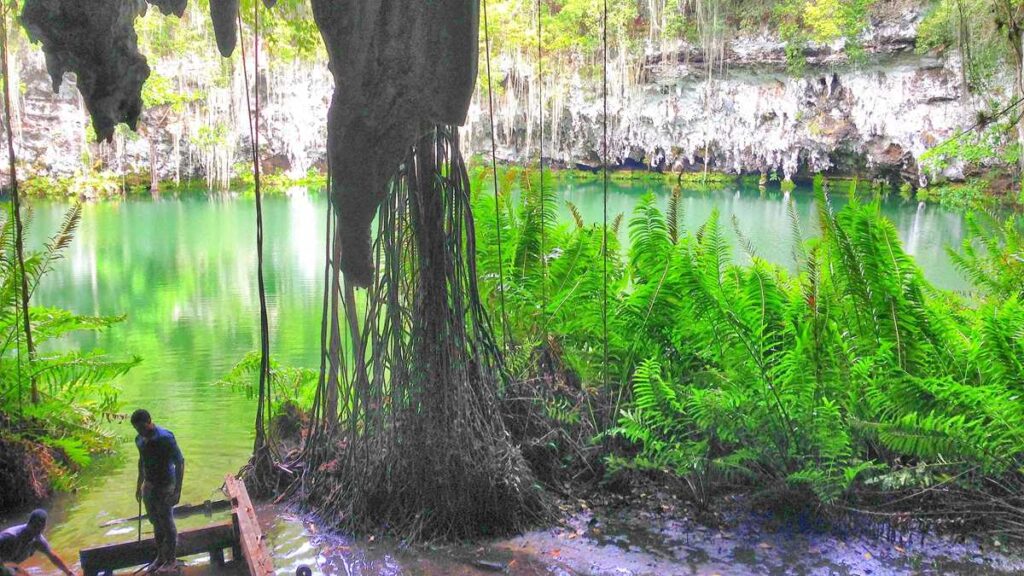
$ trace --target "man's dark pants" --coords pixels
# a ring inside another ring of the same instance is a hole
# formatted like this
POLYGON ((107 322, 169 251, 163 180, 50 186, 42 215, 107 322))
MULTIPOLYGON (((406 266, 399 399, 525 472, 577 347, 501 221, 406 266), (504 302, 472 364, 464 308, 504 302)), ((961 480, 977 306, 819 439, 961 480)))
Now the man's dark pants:
POLYGON ((157 562, 169 562, 175 560, 176 554, 177 532, 173 516, 173 497, 175 490, 173 485, 161 486, 146 482, 143 486, 143 502, 148 516, 154 530, 154 538, 157 548, 157 562))

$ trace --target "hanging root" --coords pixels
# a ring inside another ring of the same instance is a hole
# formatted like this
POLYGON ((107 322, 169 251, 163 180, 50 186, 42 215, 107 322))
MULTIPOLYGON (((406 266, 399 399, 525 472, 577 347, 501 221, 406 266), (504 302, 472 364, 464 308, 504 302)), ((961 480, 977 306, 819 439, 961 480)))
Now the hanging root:
MULTIPOLYGON (((352 375, 341 394, 339 423, 328 422, 310 434, 305 451, 306 470, 302 493, 320 517, 347 531, 385 532, 411 540, 456 539, 518 531, 547 517, 549 504, 507 430, 496 402, 501 360, 477 293, 473 220, 469 210, 469 184, 453 127, 430 129, 408 155, 381 208, 375 250, 376 276, 363 303, 361 324, 354 316, 359 306, 349 291, 345 311, 351 321, 352 375)), ((332 322, 331 340, 341 340, 343 322, 332 322)), ((342 358, 331 357, 331 370, 339 370, 342 358)))

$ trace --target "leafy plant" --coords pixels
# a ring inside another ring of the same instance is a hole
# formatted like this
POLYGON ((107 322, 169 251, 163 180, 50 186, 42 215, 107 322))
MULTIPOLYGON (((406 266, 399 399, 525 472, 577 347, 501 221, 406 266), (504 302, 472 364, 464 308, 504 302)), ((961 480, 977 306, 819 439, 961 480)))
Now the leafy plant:
MULTIPOLYGON (((31 307, 29 311, 36 354, 29 356, 23 332, 23 321, 19 307, 22 278, 14 256, 15 245, 14 220, 8 216, 0 225, 0 420, 7 425, 0 435, 27 440, 49 446, 62 454, 68 466, 62 473, 66 475, 89 464, 93 453, 109 448, 111 437, 100 423, 115 416, 118 408, 118 393, 112 382, 139 363, 139 357, 111 358, 101 351, 83 352, 51 352, 47 344, 74 332, 103 330, 123 320, 124 316, 112 317, 87 316, 56 308, 31 307), (39 392, 39 400, 34 402, 29 391, 34 388, 39 392)), ((66 215, 58 231, 46 242, 41 250, 25 255, 25 273, 29 294, 33 293, 45 277, 63 257, 81 218, 81 206, 76 204, 66 215)), ((71 485, 68 477, 52 479, 60 485, 71 485)))
MULTIPOLYGON (((879 202, 862 203, 851 190, 849 205, 835 212, 822 185, 816 188, 818 235, 804 240, 792 206, 795 274, 761 259, 735 222, 736 244, 748 263, 738 264, 717 213, 696 230, 682 230, 678 191, 663 213, 650 195, 643 198, 629 218, 630 248, 626 257, 610 254, 608 341, 611 374, 603 373, 602 260, 600 228, 588 227, 573 205, 567 207, 573 223, 549 228, 544 251, 535 249, 538 230, 529 220, 542 209, 520 174, 508 175, 498 201, 503 234, 507 318, 520 343, 555 338, 584 383, 610 382, 618 424, 603 433, 621 437, 637 448, 625 457, 612 453, 607 464, 660 470, 681 477, 701 503, 724 480, 768 487, 806 490, 826 504, 845 498, 864 484, 900 489, 977 469, 992 475, 1016 474, 1024 456, 1024 409, 1015 399, 1024 380, 1024 322, 1019 269, 1020 229, 1013 220, 983 227, 970 219, 973 237, 954 259, 984 292, 974 304, 933 288, 901 245, 895 227, 881 215, 879 202), (518 187, 516 202, 508 189, 518 187), (540 258, 548 257, 544 274, 540 258)), ((498 311, 493 195, 481 192, 484 175, 478 172, 474 197, 483 277, 494 319, 498 311)))
POLYGON ((997 217, 987 213, 969 213, 965 217, 968 232, 958 251, 949 248, 947 251, 954 265, 977 287, 989 295, 1008 300, 1013 298, 1020 299, 1024 298, 1024 233, 1016 217, 1009 217, 1002 221, 997 217))
MULTIPOLYGON (((270 367, 270 384, 272 391, 272 401, 271 414, 275 416, 281 414, 286 405, 312 406, 320 372, 312 369, 282 366, 275 360, 271 358, 270 367)), ((231 387, 242 392, 250 399, 256 397, 261 358, 259 351, 252 351, 245 355, 217 384, 231 387)))

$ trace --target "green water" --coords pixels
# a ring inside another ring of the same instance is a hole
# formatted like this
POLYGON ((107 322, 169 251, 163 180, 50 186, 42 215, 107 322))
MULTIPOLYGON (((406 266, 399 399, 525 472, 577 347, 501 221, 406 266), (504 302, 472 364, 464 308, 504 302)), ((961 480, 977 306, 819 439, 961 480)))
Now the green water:
MULTIPOLYGON (((36 294, 35 304, 62 306, 86 314, 127 314, 127 321, 101 334, 81 336, 71 344, 106 350, 112 354, 139 354, 144 362, 119 382, 125 410, 146 406, 157 422, 175 432, 188 463, 182 502, 200 502, 212 496, 225 476, 245 463, 253 441, 254 401, 238 391, 214 385, 244 353, 259 347, 253 199, 218 195, 86 204, 77 239, 36 294)), ((325 198, 299 191, 287 197, 265 199, 266 273, 272 352, 281 362, 316 367, 318 358, 325 198)), ((51 542, 70 560, 79 548, 135 537, 135 525, 100 529, 99 523, 138 512, 133 495, 136 457, 129 423, 114 424, 121 454, 104 460, 89 471, 77 493, 61 497, 54 503, 51 542)), ((686 192, 683 203, 685 226, 692 231, 717 207, 727 224, 733 216, 762 256, 784 264, 790 262, 790 226, 783 194, 733 189, 713 192, 686 192)), ((903 241, 935 284, 946 289, 964 289, 942 247, 962 240, 963 216, 936 206, 907 203, 897 198, 884 203, 884 212, 896 225, 903 241)), ((588 222, 601 221, 603 209, 599 183, 565 183, 559 194, 577 205, 588 222)), ((269 529, 279 539, 275 551, 295 563, 316 554, 301 542, 301 523, 281 520, 269 529)), ((34 245, 57 227, 67 205, 38 201, 30 231, 34 245)), ((628 213, 648 187, 613 183, 608 200, 609 214, 628 213)), ((813 206, 809 190, 793 193, 804 228, 811 231, 813 206)), ((182 527, 204 524, 210 520, 201 517, 182 522, 182 527)), ((46 574, 53 571, 37 560, 33 565, 46 574)), ((655 190, 666 204, 669 189, 655 190)))
MULTIPOLYGON (((684 189, 681 205, 682 221, 685 231, 694 232, 717 210, 728 237, 735 240, 732 222, 735 218, 743 235, 752 243, 759 257, 793 268, 791 227, 787 206, 790 197, 794 201, 804 238, 817 234, 816 208, 812 190, 801 188, 788 195, 775 189, 760 193, 757 188, 730 184, 721 190, 710 192, 684 189)), ((913 255, 929 280, 938 287, 951 290, 965 290, 969 287, 952 265, 945 251, 947 245, 959 246, 965 232, 963 214, 934 205, 905 200, 894 194, 882 201, 881 211, 897 228, 906 250, 913 255)), ((619 214, 625 214, 619 237, 624 246, 628 239, 627 226, 631 212, 640 197, 648 191, 655 193, 663 210, 667 207, 671 189, 662 184, 624 183, 612 181, 609 187, 608 207, 609 221, 619 214)), ((560 198, 576 204, 587 223, 601 222, 603 218, 602 184, 598 181, 564 182, 558 192, 560 198)), ((837 190, 830 196, 834 209, 839 210, 848 202, 845 194, 837 190)), ((744 262, 746 257, 737 249, 737 261, 744 262)), ((568 219, 568 213, 563 204, 562 216, 568 219)))

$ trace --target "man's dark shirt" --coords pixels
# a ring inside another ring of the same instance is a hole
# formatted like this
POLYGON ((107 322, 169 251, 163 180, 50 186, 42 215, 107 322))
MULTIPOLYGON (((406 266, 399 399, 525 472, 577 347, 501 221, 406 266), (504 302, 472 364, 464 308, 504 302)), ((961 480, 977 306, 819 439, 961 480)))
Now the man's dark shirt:
POLYGON ((184 459, 172 432, 156 425, 153 435, 146 437, 138 434, 135 441, 139 451, 145 481, 157 486, 173 486, 176 482, 175 467, 180 468, 183 464, 184 459))
POLYGON ((36 537, 32 537, 26 524, 22 524, 11 527, 0 532, 0 562, 11 562, 18 564, 25 561, 35 552, 50 552, 50 545, 41 534, 36 537))

